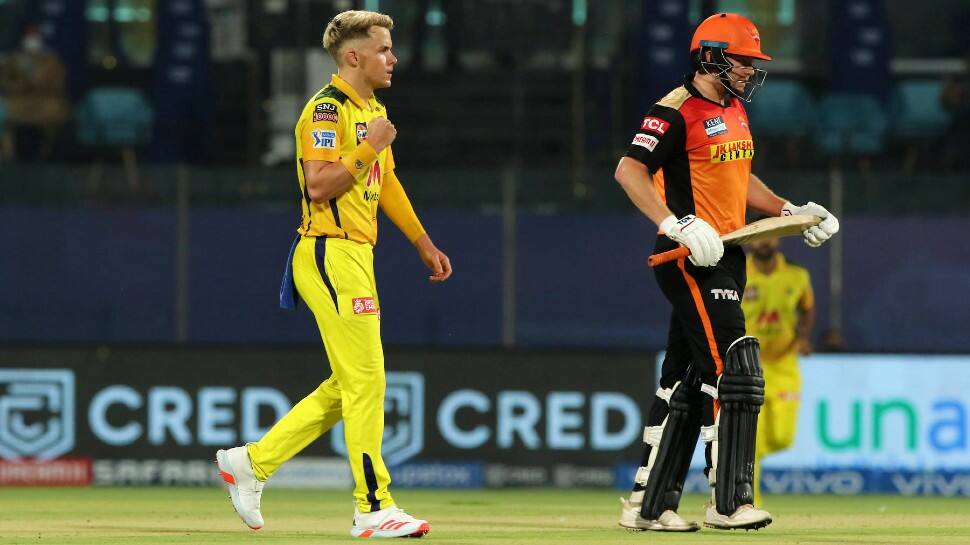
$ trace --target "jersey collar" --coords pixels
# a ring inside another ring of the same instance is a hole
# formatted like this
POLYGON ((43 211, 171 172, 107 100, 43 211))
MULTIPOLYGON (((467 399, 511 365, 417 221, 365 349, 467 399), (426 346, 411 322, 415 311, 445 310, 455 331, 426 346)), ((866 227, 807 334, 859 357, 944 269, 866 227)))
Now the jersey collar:
POLYGON ((354 103, 361 108, 370 108, 372 105, 367 101, 361 98, 354 88, 345 80, 336 74, 333 74, 331 80, 331 84, 342 92, 354 103))
POLYGON ((727 104, 711 100, 703 95, 696 87, 693 83, 695 73, 690 73, 685 76, 684 86, 692 96, 724 108, 730 107, 732 105, 732 101, 729 96, 727 104))

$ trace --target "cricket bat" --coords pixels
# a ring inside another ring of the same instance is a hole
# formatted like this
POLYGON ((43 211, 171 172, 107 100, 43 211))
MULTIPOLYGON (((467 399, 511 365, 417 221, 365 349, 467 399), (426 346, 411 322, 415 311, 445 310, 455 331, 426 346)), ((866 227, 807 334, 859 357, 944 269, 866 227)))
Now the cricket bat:
MULTIPOLYGON (((821 221, 820 217, 813 215, 791 215, 763 219, 753 222, 720 237, 725 246, 737 246, 763 239, 799 235, 807 228, 818 225, 821 221)), ((683 246, 653 255, 648 258, 649 267, 654 267, 690 255, 690 249, 683 246)))

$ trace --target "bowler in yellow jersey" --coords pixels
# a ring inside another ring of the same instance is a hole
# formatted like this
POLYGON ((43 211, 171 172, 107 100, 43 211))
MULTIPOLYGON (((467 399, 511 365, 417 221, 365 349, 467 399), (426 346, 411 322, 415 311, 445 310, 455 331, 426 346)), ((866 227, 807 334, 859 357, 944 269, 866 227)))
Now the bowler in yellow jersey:
POLYGON ((281 306, 292 307, 302 299, 314 314, 333 373, 268 431, 258 442, 217 453, 217 460, 237 512, 252 529, 263 525, 259 502, 263 484, 281 465, 342 420, 354 482, 355 515, 351 533, 354 537, 397 537, 425 535, 431 528, 427 521, 414 518, 396 506, 388 488, 391 480, 381 455, 384 415, 385 373, 380 331, 381 310, 373 269, 373 248, 377 240, 377 212, 379 207, 415 246, 421 259, 431 271, 430 282, 443 282, 453 274, 449 258, 435 246, 417 217, 398 178, 391 145, 397 134, 384 105, 374 97, 374 89, 390 87, 396 59, 391 49, 393 21, 385 14, 363 11, 346 11, 335 16, 326 27, 322 42, 339 67, 329 83, 307 102, 296 125, 296 170, 301 196, 302 219, 288 262, 281 293, 281 306))
POLYGON ((756 504, 760 504, 760 471, 762 457, 789 448, 794 442, 800 395, 800 375, 797 356, 810 354, 812 350, 810 339, 815 318, 814 298, 808 271, 787 261, 780 251, 778 238, 752 242, 747 260, 747 284, 742 302, 747 334, 756 337, 760 342, 765 385, 765 399, 758 425, 756 445, 755 486, 756 504))

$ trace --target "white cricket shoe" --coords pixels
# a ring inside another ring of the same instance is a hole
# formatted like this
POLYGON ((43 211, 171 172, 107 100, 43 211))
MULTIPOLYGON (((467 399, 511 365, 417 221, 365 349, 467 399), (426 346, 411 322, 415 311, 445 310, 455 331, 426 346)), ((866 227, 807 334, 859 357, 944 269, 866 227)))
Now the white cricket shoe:
POLYGON ((757 530, 770 524, 773 519, 769 512, 756 508, 750 504, 741 505, 732 515, 724 515, 718 512, 714 504, 708 503, 704 525, 710 528, 726 530, 738 529, 753 530, 757 530))
POLYGON ((430 532, 430 525, 427 521, 415 518, 408 514, 398 507, 394 506, 369 513, 362 513, 355 507, 353 526, 350 532, 353 537, 369 538, 421 537, 430 532))
POLYGON ((639 531, 643 530, 677 532, 692 532, 700 529, 700 525, 695 522, 686 521, 674 511, 670 510, 663 511, 657 520, 644 519, 640 514, 641 504, 620 498, 622 505, 619 525, 630 530, 639 531))
POLYGON ((216 459, 220 475, 228 490, 233 507, 245 524, 254 530, 260 529, 264 523, 260 510, 260 497, 265 483, 257 479, 253 471, 246 445, 225 450, 217 450, 216 459))

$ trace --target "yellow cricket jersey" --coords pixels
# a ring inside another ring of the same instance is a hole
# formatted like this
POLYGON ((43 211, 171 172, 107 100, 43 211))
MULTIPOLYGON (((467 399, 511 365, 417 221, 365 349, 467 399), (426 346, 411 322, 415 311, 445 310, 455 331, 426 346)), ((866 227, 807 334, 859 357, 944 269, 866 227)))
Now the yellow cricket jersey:
POLYGON ((376 117, 387 117, 386 108, 374 97, 362 99, 351 85, 337 75, 333 75, 330 84, 326 86, 309 101, 304 108, 295 129, 297 169, 300 187, 303 198, 302 207, 303 217, 297 232, 304 236, 323 236, 349 239, 361 243, 377 244, 377 211, 383 183, 395 167, 391 146, 382 149, 373 165, 356 175, 352 189, 325 203, 314 203, 310 200, 304 175, 303 162, 313 160, 336 162, 343 156, 350 155, 360 142, 367 138, 367 123, 376 117))
POLYGON ((797 332, 799 312, 811 309, 814 305, 814 298, 809 275, 806 269, 788 263, 780 253, 776 255, 777 265, 774 271, 767 275, 761 273, 756 267, 751 256, 747 257, 747 283, 742 304, 746 325, 746 334, 756 336, 760 343, 762 358, 769 363, 797 353, 797 332))

